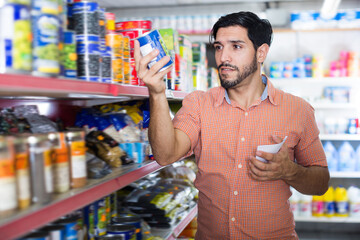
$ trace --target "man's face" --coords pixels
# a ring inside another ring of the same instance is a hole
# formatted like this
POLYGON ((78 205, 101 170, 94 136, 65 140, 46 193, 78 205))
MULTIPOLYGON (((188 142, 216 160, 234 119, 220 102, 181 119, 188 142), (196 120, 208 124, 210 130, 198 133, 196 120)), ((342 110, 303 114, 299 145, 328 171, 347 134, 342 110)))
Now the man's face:
POLYGON ((245 79, 257 71, 258 65, 256 56, 256 52, 253 46, 253 44, 250 40, 247 35, 247 29, 243 28, 239 26, 231 26, 224 28, 220 28, 217 33, 215 43, 214 41, 215 54, 215 58, 219 73, 221 84, 224 88, 232 88, 236 86, 240 83, 245 79))

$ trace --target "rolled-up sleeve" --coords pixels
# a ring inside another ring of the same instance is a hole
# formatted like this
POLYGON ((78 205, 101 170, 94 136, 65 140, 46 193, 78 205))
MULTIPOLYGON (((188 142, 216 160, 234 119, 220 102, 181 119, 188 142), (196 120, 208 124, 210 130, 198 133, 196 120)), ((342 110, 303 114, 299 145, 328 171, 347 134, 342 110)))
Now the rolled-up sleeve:
POLYGON ((180 109, 176 114, 173 120, 174 128, 178 129, 182 131, 187 134, 190 139, 191 143, 191 150, 187 155, 191 154, 195 148, 199 141, 200 131, 200 106, 199 95, 202 92, 195 91, 185 97, 182 103, 182 107, 180 109))
POLYGON ((327 166, 326 156, 319 136, 319 130, 316 123, 313 106, 306 104, 302 112, 303 124, 304 122, 303 130, 300 137, 300 140, 295 150, 295 157, 298 164, 305 166, 327 166))

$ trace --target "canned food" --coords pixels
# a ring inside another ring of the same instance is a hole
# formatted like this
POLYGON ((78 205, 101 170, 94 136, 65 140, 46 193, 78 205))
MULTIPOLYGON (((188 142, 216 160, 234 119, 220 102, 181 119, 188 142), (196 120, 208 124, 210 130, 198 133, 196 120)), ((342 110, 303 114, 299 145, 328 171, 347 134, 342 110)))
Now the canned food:
POLYGON ((139 80, 137 76, 136 67, 135 60, 134 58, 130 58, 131 75, 130 78, 131 79, 130 82, 131 85, 137 85, 135 86, 139 85, 139 80))
POLYGON ((83 1, 81 2, 77 2, 73 3, 72 8, 72 14, 74 22, 74 28, 77 35, 92 35, 99 36, 99 32, 100 26, 99 27, 98 8, 98 3, 94 2, 83 1))
POLYGON ((32 0, 32 10, 42 13, 55 15, 59 14, 59 5, 60 1, 54 0, 32 0))
POLYGON ((107 233, 124 237, 124 239, 129 240, 135 240, 136 238, 135 231, 136 233, 136 227, 132 225, 115 224, 111 224, 107 226, 107 233))
POLYGON ((106 22, 105 9, 103 8, 99 8, 98 11, 99 28, 99 34, 100 38, 105 39, 106 33, 106 22))
POLYGON ((64 77, 69 78, 76 78, 77 76, 77 58, 76 49, 75 32, 73 31, 65 31, 64 34, 64 44, 62 54, 62 63, 64 67, 64 77))
POLYGON ((124 240, 126 239, 125 236, 113 234, 105 234, 107 235, 97 237, 97 240, 124 240))
POLYGON ((131 74, 131 68, 130 59, 126 58, 127 59, 123 59, 123 69, 124 73, 123 82, 125 84, 130 84, 131 74))
POLYGON ((49 225, 40 229, 41 232, 49 233, 48 234, 51 240, 58 240, 65 239, 66 234, 66 230, 64 226, 62 225, 49 225))
POLYGON ((131 225, 135 227, 136 228, 135 231, 136 238, 137 240, 141 240, 142 239, 141 222, 142 219, 140 217, 136 216, 120 216, 122 217, 118 217, 112 218, 112 222, 116 224, 123 225, 131 225))
POLYGON ((60 193, 68 191, 70 188, 70 177, 69 156, 69 152, 68 147, 65 140, 65 135, 62 131, 57 133, 50 133, 48 136, 52 144, 53 152, 53 176, 54 188, 55 192, 60 193))
POLYGON ((5 213, 3 214, 10 212, 15 209, 18 205, 16 194, 16 185, 14 157, 13 146, 9 138, 0 136, 0 197, 1 195, 0 202, 0 214, 5 213))
MULTIPOLYGON (((154 30, 141 37, 137 38, 140 44, 140 51, 143 57, 144 56, 145 56, 151 52, 156 49, 160 52, 159 53, 148 65, 149 70, 154 64, 164 57, 168 55, 169 57, 169 54, 158 30, 154 30)), ((159 71, 162 71, 166 69, 172 65, 174 63, 170 55, 170 59, 169 62, 159 71)))
POLYGON ((102 198, 94 203, 95 209, 95 235, 97 236, 101 236, 106 234, 107 230, 106 226, 108 225, 106 210, 106 202, 105 198, 102 198))
POLYGON ((116 25, 116 31, 130 29, 144 29, 151 30, 152 28, 152 22, 149 20, 136 20, 134 21, 129 21, 117 22, 116 25))
POLYGON ((0 73, 11 71, 31 71, 32 65, 31 38, 32 38, 31 31, 31 27, 30 12, 27 6, 16 4, 8 4, 0 8, 0 73))
POLYGON ((95 205, 93 204, 91 204, 83 208, 84 223, 85 229, 87 229, 86 235, 86 239, 90 240, 94 240, 95 238, 95 215, 94 217, 95 205))
POLYGON ((67 29, 70 30, 74 30, 74 25, 73 10, 73 3, 68 3, 67 6, 67 29))
POLYGON ((92 81, 99 82, 100 80, 100 50, 99 41, 91 41, 91 37, 90 39, 86 39, 81 41, 77 41, 77 78, 88 81, 92 81))
POLYGON ((84 131, 71 131, 66 133, 66 140, 69 148, 70 158, 70 169, 71 183, 71 187, 75 188, 82 187, 86 184, 87 173, 86 166, 86 158, 85 151, 86 153, 85 142, 85 135, 84 131))
POLYGON ((113 13, 107 12, 105 13, 106 23, 106 32, 109 33, 113 33, 115 30, 115 14, 113 13))
POLYGON ((59 49, 59 32, 60 22, 58 17, 54 15, 48 14, 43 14, 38 12, 34 14, 32 19, 33 35, 33 70, 35 75, 46 76, 57 76, 60 72, 60 65, 59 58, 60 54, 59 49))
POLYGON ((65 235, 65 239, 77 239, 78 229, 78 218, 76 217, 66 217, 56 221, 54 222, 56 223, 54 224, 63 226, 65 230, 64 229, 65 235))
POLYGON ((101 61, 100 59, 101 64, 100 67, 101 71, 100 76, 101 74, 101 81, 105 83, 111 83, 112 81, 112 58, 111 49, 110 47, 106 47, 104 51, 102 51, 101 56, 101 61))
POLYGON ((20 209, 24 209, 30 206, 31 202, 30 168, 29 159, 28 148, 26 142, 26 136, 17 135, 14 139, 15 157, 15 167, 16 175, 17 189, 17 193, 18 205, 20 209))
POLYGON ((29 152, 30 171, 31 177, 32 201, 34 203, 48 203, 51 199, 51 194, 53 191, 52 161, 51 156, 51 144, 48 138, 47 134, 33 134, 26 138, 28 146, 29 152))
POLYGON ((6 2, 10 3, 14 3, 23 5, 30 6, 31 2, 31 0, 6 0, 6 2))

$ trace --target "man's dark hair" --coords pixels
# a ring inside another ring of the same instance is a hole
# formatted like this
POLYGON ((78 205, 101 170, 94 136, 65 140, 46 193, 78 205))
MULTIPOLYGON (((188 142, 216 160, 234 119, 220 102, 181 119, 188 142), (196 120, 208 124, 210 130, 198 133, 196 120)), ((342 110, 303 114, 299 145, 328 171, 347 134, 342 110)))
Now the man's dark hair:
POLYGON ((211 31, 210 36, 210 42, 216 39, 216 35, 219 29, 228 27, 233 26, 240 26, 246 28, 248 31, 248 37, 252 42, 256 51, 259 46, 265 43, 270 46, 272 39, 272 27, 269 21, 265 19, 260 19, 255 13, 242 11, 241 12, 229 14, 221 17, 214 25, 211 31))

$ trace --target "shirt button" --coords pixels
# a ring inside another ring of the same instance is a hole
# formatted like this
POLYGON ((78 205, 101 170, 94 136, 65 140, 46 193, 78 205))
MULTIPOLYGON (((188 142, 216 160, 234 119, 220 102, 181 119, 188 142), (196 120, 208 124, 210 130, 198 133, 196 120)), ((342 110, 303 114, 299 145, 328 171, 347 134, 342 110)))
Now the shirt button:
POLYGON ((242 168, 242 164, 240 164, 239 163, 238 168, 242 168))
POLYGON ((234 216, 231 220, 234 222, 235 220, 234 216))
POLYGON ((236 191, 234 191, 234 195, 238 195, 238 192, 236 191))
POLYGON ((244 136, 243 138, 242 136, 241 141, 244 142, 245 140, 244 136))
POLYGON ((245 112, 245 116, 248 116, 248 112, 245 112))

